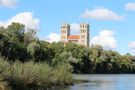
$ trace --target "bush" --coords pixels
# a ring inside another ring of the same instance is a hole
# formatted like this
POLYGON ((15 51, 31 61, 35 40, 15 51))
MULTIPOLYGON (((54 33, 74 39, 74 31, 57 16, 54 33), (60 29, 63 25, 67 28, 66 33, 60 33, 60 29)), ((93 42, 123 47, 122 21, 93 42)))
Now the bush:
POLYGON ((7 82, 0 81, 0 90, 9 90, 7 82))
POLYGON ((44 63, 40 63, 28 62, 26 63, 16 62, 11 65, 10 73, 7 77, 7 79, 10 83, 11 85, 15 87, 20 88, 24 87, 24 88, 36 86, 46 86, 46 87, 48 86, 49 76, 51 71, 51 67, 48 67, 50 66, 44 63))
POLYGON ((40 87, 45 88, 55 86, 68 85, 72 83, 71 76, 71 69, 72 69, 70 65, 68 64, 63 64, 52 67, 45 63, 36 63, 32 61, 23 63, 18 61, 19 62, 14 62, 10 64, 8 62, 1 59, 0 62, 0 76, 3 77, 3 80, 9 83, 10 86, 16 89, 23 89, 34 88, 35 90, 40 87))
POLYGON ((9 70, 10 66, 10 64, 5 60, 1 57, 0 58, 0 77, 4 77, 10 72, 6 71, 9 70))
POLYGON ((52 79, 54 80, 52 80, 55 84, 64 85, 64 84, 68 85, 72 83, 72 73, 71 75, 72 70, 72 66, 69 64, 65 64, 67 63, 63 64, 65 63, 61 64, 58 64, 52 72, 53 76, 52 79))

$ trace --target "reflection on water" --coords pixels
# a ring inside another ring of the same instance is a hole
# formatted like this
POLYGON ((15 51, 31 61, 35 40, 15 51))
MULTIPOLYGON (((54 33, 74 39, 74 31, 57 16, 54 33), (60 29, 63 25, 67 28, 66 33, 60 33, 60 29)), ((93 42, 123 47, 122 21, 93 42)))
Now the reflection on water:
POLYGON ((83 80, 89 80, 89 82, 76 84, 72 86, 60 88, 50 89, 53 90, 135 90, 135 75, 133 74, 105 74, 107 75, 103 74, 94 74, 90 75, 74 75, 72 76, 76 79, 83 80))

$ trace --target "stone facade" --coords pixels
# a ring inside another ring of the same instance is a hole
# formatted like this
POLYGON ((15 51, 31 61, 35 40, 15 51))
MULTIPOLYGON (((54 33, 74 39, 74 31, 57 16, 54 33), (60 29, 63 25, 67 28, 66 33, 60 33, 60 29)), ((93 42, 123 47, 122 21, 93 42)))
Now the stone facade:
POLYGON ((61 27, 61 31, 60 40, 63 42, 71 42, 82 45, 87 46, 89 46, 89 24, 83 23, 81 23, 80 26, 80 33, 77 35, 70 35, 70 25, 68 24, 62 24, 61 27))

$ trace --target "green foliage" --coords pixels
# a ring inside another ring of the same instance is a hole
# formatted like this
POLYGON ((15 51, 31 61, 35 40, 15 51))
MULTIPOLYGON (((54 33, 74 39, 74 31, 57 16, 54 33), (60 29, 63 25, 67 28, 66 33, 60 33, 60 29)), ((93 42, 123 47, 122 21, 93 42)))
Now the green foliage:
POLYGON ((18 60, 22 62, 27 62, 31 60, 32 60, 35 62, 45 62, 49 64, 49 65, 56 66, 59 64, 66 64, 71 65, 73 69, 73 73, 135 73, 135 66, 133 61, 135 61, 135 57, 129 54, 129 53, 125 55, 120 55, 118 52, 110 50, 104 50, 103 47, 102 47, 98 45, 92 45, 91 47, 87 47, 80 45, 79 45, 72 43, 68 43, 64 44, 63 42, 58 42, 50 43, 40 40, 36 37, 36 30, 26 29, 24 25, 17 23, 12 23, 12 24, 7 27, 8 28, 1 27, 0 30, 0 53, 2 56, 10 61, 14 61, 18 60))
POLYGON ((12 41, 14 41, 23 42, 24 38, 25 26, 21 24, 17 23, 13 23, 7 27, 7 30, 6 30, 10 37, 12 41))
POLYGON ((79 61, 77 59, 73 57, 71 52, 62 52, 59 56, 59 57, 54 58, 52 63, 56 65, 56 64, 60 64, 67 63, 68 64, 77 63, 79 61))
POLYGON ((37 49, 38 51, 40 47, 39 44, 35 43, 30 43, 27 48, 27 51, 32 55, 30 56, 34 56, 34 55, 37 49))
POLYGON ((65 85, 70 84, 72 83, 71 72, 72 69, 71 66, 66 64, 58 65, 54 67, 52 67, 45 63, 36 63, 32 61, 26 62, 27 63, 22 63, 18 61, 19 62, 14 62, 11 64, 10 64, 6 61, 2 59, 0 59, 0 66, 1 70, 0 76, 1 76, 3 81, 5 82, 9 82, 7 83, 14 88, 19 89, 36 88, 45 88, 57 85, 65 85))
POLYGON ((58 82, 60 85, 64 85, 64 84, 68 85, 72 83, 72 76, 70 72, 72 72, 72 68, 70 64, 66 64, 62 63, 64 64, 58 64, 56 65, 54 71, 53 69, 52 73, 54 76, 52 79, 53 82, 57 84, 58 82))
POLYGON ((5 80, 4 82, 2 77, 0 77, 0 90, 10 90, 8 86, 8 84, 5 80))
POLYGON ((12 85, 12 86, 21 87, 19 88, 23 87, 32 86, 30 85, 45 86, 43 85, 49 86, 47 85, 51 83, 49 83, 49 78, 51 70, 51 69, 47 64, 43 63, 42 64, 40 63, 35 64, 35 63, 31 61, 31 62, 24 63, 18 62, 13 63, 13 65, 11 65, 11 69, 10 74, 7 76, 8 82, 9 80, 12 85))

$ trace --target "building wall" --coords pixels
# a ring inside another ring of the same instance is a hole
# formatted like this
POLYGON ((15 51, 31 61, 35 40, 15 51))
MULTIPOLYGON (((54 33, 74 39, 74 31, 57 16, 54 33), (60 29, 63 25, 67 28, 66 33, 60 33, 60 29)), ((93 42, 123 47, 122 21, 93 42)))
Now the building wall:
POLYGON ((63 41, 63 42, 67 40, 67 39, 70 34, 70 25, 68 24, 63 24, 61 27, 61 31, 60 40, 63 41))
POLYGON ((68 24, 62 24, 61 27, 61 31, 60 40, 63 42, 71 42, 82 45, 87 46, 89 46, 89 24, 83 23, 81 23, 80 26, 80 33, 78 34, 79 38, 77 39, 72 39, 70 38, 69 40, 68 36, 70 36, 70 25, 68 24))
POLYGON ((79 40, 69 40, 68 38, 68 42, 70 42, 74 43, 79 44, 79 40))
POLYGON ((80 26, 80 39, 79 44, 87 46, 89 46, 89 25, 85 23, 81 23, 80 26))

